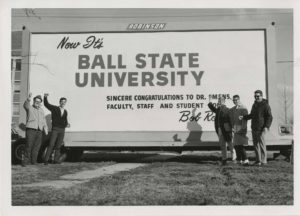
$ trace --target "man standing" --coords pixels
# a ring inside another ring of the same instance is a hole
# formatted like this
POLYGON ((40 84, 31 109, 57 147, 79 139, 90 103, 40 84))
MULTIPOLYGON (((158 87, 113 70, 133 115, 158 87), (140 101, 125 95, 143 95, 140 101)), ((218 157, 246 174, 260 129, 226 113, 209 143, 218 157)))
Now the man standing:
POLYGON ((237 162, 241 164, 246 166, 249 165, 249 161, 247 157, 244 145, 248 145, 248 137, 246 136, 247 132, 247 121, 239 118, 241 116, 247 115, 248 111, 246 107, 241 104, 239 95, 234 95, 233 98, 233 103, 236 105, 230 109, 230 113, 231 123, 233 127, 233 134, 234 132, 233 142, 236 153, 237 158, 237 162))
POLYGON ((22 166, 25 166, 30 163, 32 164, 36 164, 39 151, 41 146, 42 140, 42 132, 44 131, 46 135, 48 134, 48 130, 45 118, 44 112, 41 106, 42 99, 40 95, 34 97, 32 107, 30 104, 32 93, 29 93, 29 95, 25 102, 23 106, 26 111, 26 145, 24 155, 24 157, 22 161, 22 166))
POLYGON ((225 98, 221 96, 218 100, 218 105, 217 109, 210 101, 208 105, 208 106, 212 112, 216 113, 215 118, 215 129, 219 139, 219 142, 222 154, 222 165, 226 165, 227 159, 227 144, 228 144, 231 154, 232 159, 233 161, 236 159, 235 152, 233 148, 232 139, 232 128, 230 120, 229 112, 229 108, 226 107, 225 102, 225 98))
POLYGON ((45 92, 44 97, 44 104, 47 109, 51 111, 52 119, 52 132, 49 145, 45 156, 44 163, 46 165, 48 165, 49 158, 54 148, 55 152, 54 159, 54 163, 61 163, 59 162, 60 152, 60 148, 63 142, 66 127, 70 127, 70 125, 68 122, 68 114, 64 107, 65 107, 67 100, 66 98, 62 97, 59 101, 59 106, 56 106, 49 104, 48 99, 49 94, 45 92))
POLYGON ((271 125, 273 119, 270 106, 269 105, 266 99, 263 99, 263 94, 261 90, 256 90, 254 93, 255 101, 252 107, 251 112, 249 115, 245 115, 240 117, 241 119, 245 119, 246 120, 251 119, 251 125, 253 141, 256 157, 256 162, 253 164, 259 166, 263 165, 267 163, 267 153, 265 141, 265 136, 271 125))

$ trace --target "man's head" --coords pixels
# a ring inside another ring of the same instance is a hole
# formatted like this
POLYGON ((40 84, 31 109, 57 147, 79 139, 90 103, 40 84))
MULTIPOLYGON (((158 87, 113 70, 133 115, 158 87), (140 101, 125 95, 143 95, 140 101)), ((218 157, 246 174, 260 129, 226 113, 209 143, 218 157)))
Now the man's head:
POLYGON ((263 94, 261 90, 256 90, 254 93, 255 101, 257 102, 261 102, 263 99, 263 94))
POLYGON ((239 95, 234 95, 233 98, 233 102, 236 106, 239 105, 240 105, 240 99, 239 95))
POLYGON ((41 106, 42 101, 42 97, 39 95, 37 95, 37 96, 33 98, 33 106, 36 108, 40 108, 41 106))
POLYGON ((221 105, 225 105, 225 97, 222 96, 218 98, 218 105, 220 106, 221 105))
POLYGON ((62 98, 61 97, 59 101, 59 105, 61 108, 65 108, 63 107, 66 105, 67 99, 63 97, 62 98))

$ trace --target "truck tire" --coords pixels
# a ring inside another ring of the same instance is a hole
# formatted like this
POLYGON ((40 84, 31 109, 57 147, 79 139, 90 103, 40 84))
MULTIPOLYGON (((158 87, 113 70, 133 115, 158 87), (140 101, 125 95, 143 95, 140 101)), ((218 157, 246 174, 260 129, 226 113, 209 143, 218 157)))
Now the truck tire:
POLYGON ((43 163, 45 158, 46 152, 48 148, 48 143, 44 142, 43 142, 39 151, 38 157, 38 161, 39 163, 43 163))
POLYGON ((290 160, 291 164, 294 164, 294 140, 292 140, 291 153, 290 160))
POLYGON ((20 164, 22 160, 23 155, 24 156, 26 140, 24 139, 20 139, 12 143, 12 164, 20 164))
POLYGON ((81 149, 69 148, 67 149, 66 149, 64 154, 62 154, 61 158, 64 159, 69 162, 77 162, 81 161, 82 156, 83 154, 83 150, 81 149), (65 153, 65 158, 64 156, 65 153))
POLYGON ((49 134, 45 136, 46 135, 43 135, 42 142, 38 155, 38 163, 43 163, 45 158, 46 152, 50 141, 51 133, 50 131, 49 134))

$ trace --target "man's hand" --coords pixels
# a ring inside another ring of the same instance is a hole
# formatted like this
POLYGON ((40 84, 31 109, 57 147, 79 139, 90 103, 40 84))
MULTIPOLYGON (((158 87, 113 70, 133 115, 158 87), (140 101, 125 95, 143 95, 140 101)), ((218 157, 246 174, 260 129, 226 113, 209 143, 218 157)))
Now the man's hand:
POLYGON ((70 124, 67 124, 67 128, 70 128, 70 124))
POLYGON ((28 95, 27 101, 30 102, 31 100, 32 95, 31 91, 28 95))
POLYGON ((243 120, 244 117, 243 116, 239 116, 239 120, 243 120))
POLYGON ((269 128, 265 128, 267 127, 263 128, 263 132, 265 133, 269 131, 269 128))
POLYGON ((48 97, 49 95, 49 93, 45 93, 44 96, 44 97, 48 97))

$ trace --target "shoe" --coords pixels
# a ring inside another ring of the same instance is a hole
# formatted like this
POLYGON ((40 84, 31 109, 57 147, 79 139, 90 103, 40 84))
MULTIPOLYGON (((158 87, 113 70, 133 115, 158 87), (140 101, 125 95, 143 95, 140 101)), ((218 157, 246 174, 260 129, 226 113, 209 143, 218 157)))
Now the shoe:
POLYGON ((241 164, 244 166, 249 166, 249 160, 248 159, 246 160, 241 164))
POLYGON ((44 165, 48 165, 48 161, 46 161, 45 163, 44 161, 44 165))
POLYGON ((227 164, 227 160, 225 159, 223 160, 222 161, 222 166, 225 166, 227 164))
POLYGON ((53 164, 61 164, 61 162, 59 161, 54 161, 53 164))
POLYGON ((26 167, 26 164, 24 163, 21 164, 22 167, 26 167))
POLYGON ((262 165, 261 162, 256 162, 251 165, 255 166, 261 166, 262 165))
POLYGON ((249 166, 249 160, 248 159, 244 159, 246 160, 242 161, 242 164, 248 164, 249 166))

